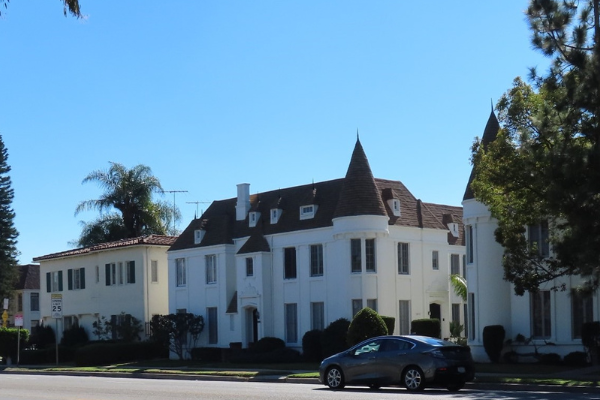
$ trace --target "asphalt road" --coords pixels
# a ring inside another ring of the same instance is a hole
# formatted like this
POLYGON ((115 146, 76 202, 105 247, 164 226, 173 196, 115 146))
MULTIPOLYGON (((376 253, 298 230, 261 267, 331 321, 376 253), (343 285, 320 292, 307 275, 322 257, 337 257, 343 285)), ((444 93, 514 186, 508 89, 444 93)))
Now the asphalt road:
POLYGON ((349 400, 402 400, 487 399, 562 400, 575 399, 600 400, 600 393, 599 389, 549 391, 539 388, 532 391, 513 390, 509 387, 501 390, 467 389, 454 393, 439 389, 429 389, 422 393, 408 393, 405 389, 387 388, 377 391, 372 391, 366 388, 350 387, 343 391, 334 392, 320 385, 284 383, 256 382, 210 381, 97 377, 0 374, 0 399, 5 400, 132 400, 136 399, 151 400, 180 400, 184 399, 219 400, 316 400, 324 399, 349 400))

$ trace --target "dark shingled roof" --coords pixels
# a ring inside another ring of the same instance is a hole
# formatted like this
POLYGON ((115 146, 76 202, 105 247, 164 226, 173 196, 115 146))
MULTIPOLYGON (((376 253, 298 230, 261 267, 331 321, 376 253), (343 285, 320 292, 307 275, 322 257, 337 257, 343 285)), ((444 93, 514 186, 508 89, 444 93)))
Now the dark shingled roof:
MULTIPOLYGON (((216 245, 234 244, 234 239, 249 238, 239 251, 240 254, 271 251, 265 236, 287 232, 308 230, 333 226, 333 219, 342 216, 365 215, 380 215, 388 217, 388 225, 447 230, 447 225, 443 222, 444 214, 452 214, 455 222, 459 223, 459 231, 462 232, 462 208, 424 203, 416 199, 400 181, 373 178, 369 165, 360 142, 357 142, 346 178, 263 192, 250 196, 250 210, 261 213, 255 227, 249 227, 248 215, 243 221, 236 221, 236 198, 214 201, 200 218, 192 221, 168 251, 216 245), (300 220, 300 207, 313 204, 317 206, 314 218, 300 220), (395 198, 400 200, 401 215, 395 217, 387 201, 395 198), (277 223, 271 225, 270 212, 273 207, 281 210, 281 215, 277 223), (205 229, 204 239, 198 244, 194 243, 194 230, 205 229), (358 190, 361 186, 368 192, 366 196, 358 190), (355 179, 359 181, 358 186, 347 182, 355 179), (354 199, 354 203, 363 204, 363 210, 347 198, 354 199)), ((452 244, 462 244, 461 240, 454 239, 452 244)))
POLYGON ((176 241, 177 237, 175 236, 153 235, 148 235, 139 237, 119 240, 117 241, 103 243, 95 245, 46 255, 34 258, 33 261, 40 261, 58 258, 83 255, 95 252, 125 247, 140 245, 170 246, 176 241))
MULTIPOLYGON (((496 139, 500 126, 493 109, 488 119, 481 141, 483 147, 486 148, 488 144, 492 142, 496 139)), ((475 169, 473 168, 470 175, 469 180, 462 200, 474 199, 474 194, 471 188, 471 184, 474 178, 475 169)))
POLYGON ((29 264, 25 265, 18 265, 19 273, 19 279, 17 284, 15 287, 16 290, 40 290, 40 266, 36 264, 29 264))

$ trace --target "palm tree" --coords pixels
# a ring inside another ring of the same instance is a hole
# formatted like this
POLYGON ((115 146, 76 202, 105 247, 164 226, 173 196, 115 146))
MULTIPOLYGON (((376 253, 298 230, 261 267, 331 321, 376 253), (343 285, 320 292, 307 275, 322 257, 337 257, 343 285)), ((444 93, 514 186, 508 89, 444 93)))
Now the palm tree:
POLYGON ((178 209, 173 210, 166 202, 156 201, 152 199, 153 194, 163 194, 162 187, 158 179, 152 173, 150 168, 144 165, 138 165, 129 169, 119 163, 110 162, 110 167, 107 171, 99 170, 93 171, 85 177, 82 183, 95 181, 105 190, 99 199, 82 201, 76 208, 75 215, 83 211, 97 209, 101 214, 99 218, 92 222, 85 223, 78 244, 83 246, 120 239, 137 237, 147 234, 177 234, 169 229, 169 222, 180 218, 178 209))
POLYGON ((458 274, 452 274, 450 277, 450 281, 455 293, 456 294, 460 297, 461 297, 463 301, 467 301, 467 283, 465 278, 458 274))

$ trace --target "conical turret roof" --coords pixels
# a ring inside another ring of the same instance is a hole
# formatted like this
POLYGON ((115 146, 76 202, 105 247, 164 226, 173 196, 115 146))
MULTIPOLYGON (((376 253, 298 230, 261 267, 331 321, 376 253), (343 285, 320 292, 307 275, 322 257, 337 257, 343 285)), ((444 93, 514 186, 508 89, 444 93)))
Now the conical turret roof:
POLYGON ((365 153, 358 137, 355 146, 334 214, 333 218, 362 215, 376 215, 387 216, 386 210, 379 191, 376 184, 365 153))

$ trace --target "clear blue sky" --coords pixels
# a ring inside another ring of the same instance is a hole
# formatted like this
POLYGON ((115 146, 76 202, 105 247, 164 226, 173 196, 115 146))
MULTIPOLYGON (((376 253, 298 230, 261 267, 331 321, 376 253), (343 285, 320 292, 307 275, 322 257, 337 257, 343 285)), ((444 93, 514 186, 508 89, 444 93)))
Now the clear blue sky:
POLYGON ((110 160, 131 167, 140 163, 150 166, 166 190, 188 190, 175 198, 184 216, 178 228, 183 229, 194 216, 196 205, 188 203, 235 197, 237 183, 249 182, 252 193, 344 177, 358 132, 375 177, 402 181, 422 201, 460 205, 470 171, 470 145, 483 131, 492 106, 509 87, 516 76, 526 76, 528 67, 547 63, 531 48, 525 16, 526 0, 485 1, 477 0, 451 1, 244 1, 104 1, 80 0, 85 19, 64 18, 59 0, 12 0, 0 19, 0 132, 9 151, 21 264, 31 262, 33 257, 70 249, 68 242, 79 238, 81 220, 93 220, 95 212, 73 215, 79 201, 97 198, 101 191, 94 183, 80 183, 90 171, 108 168, 110 160))

